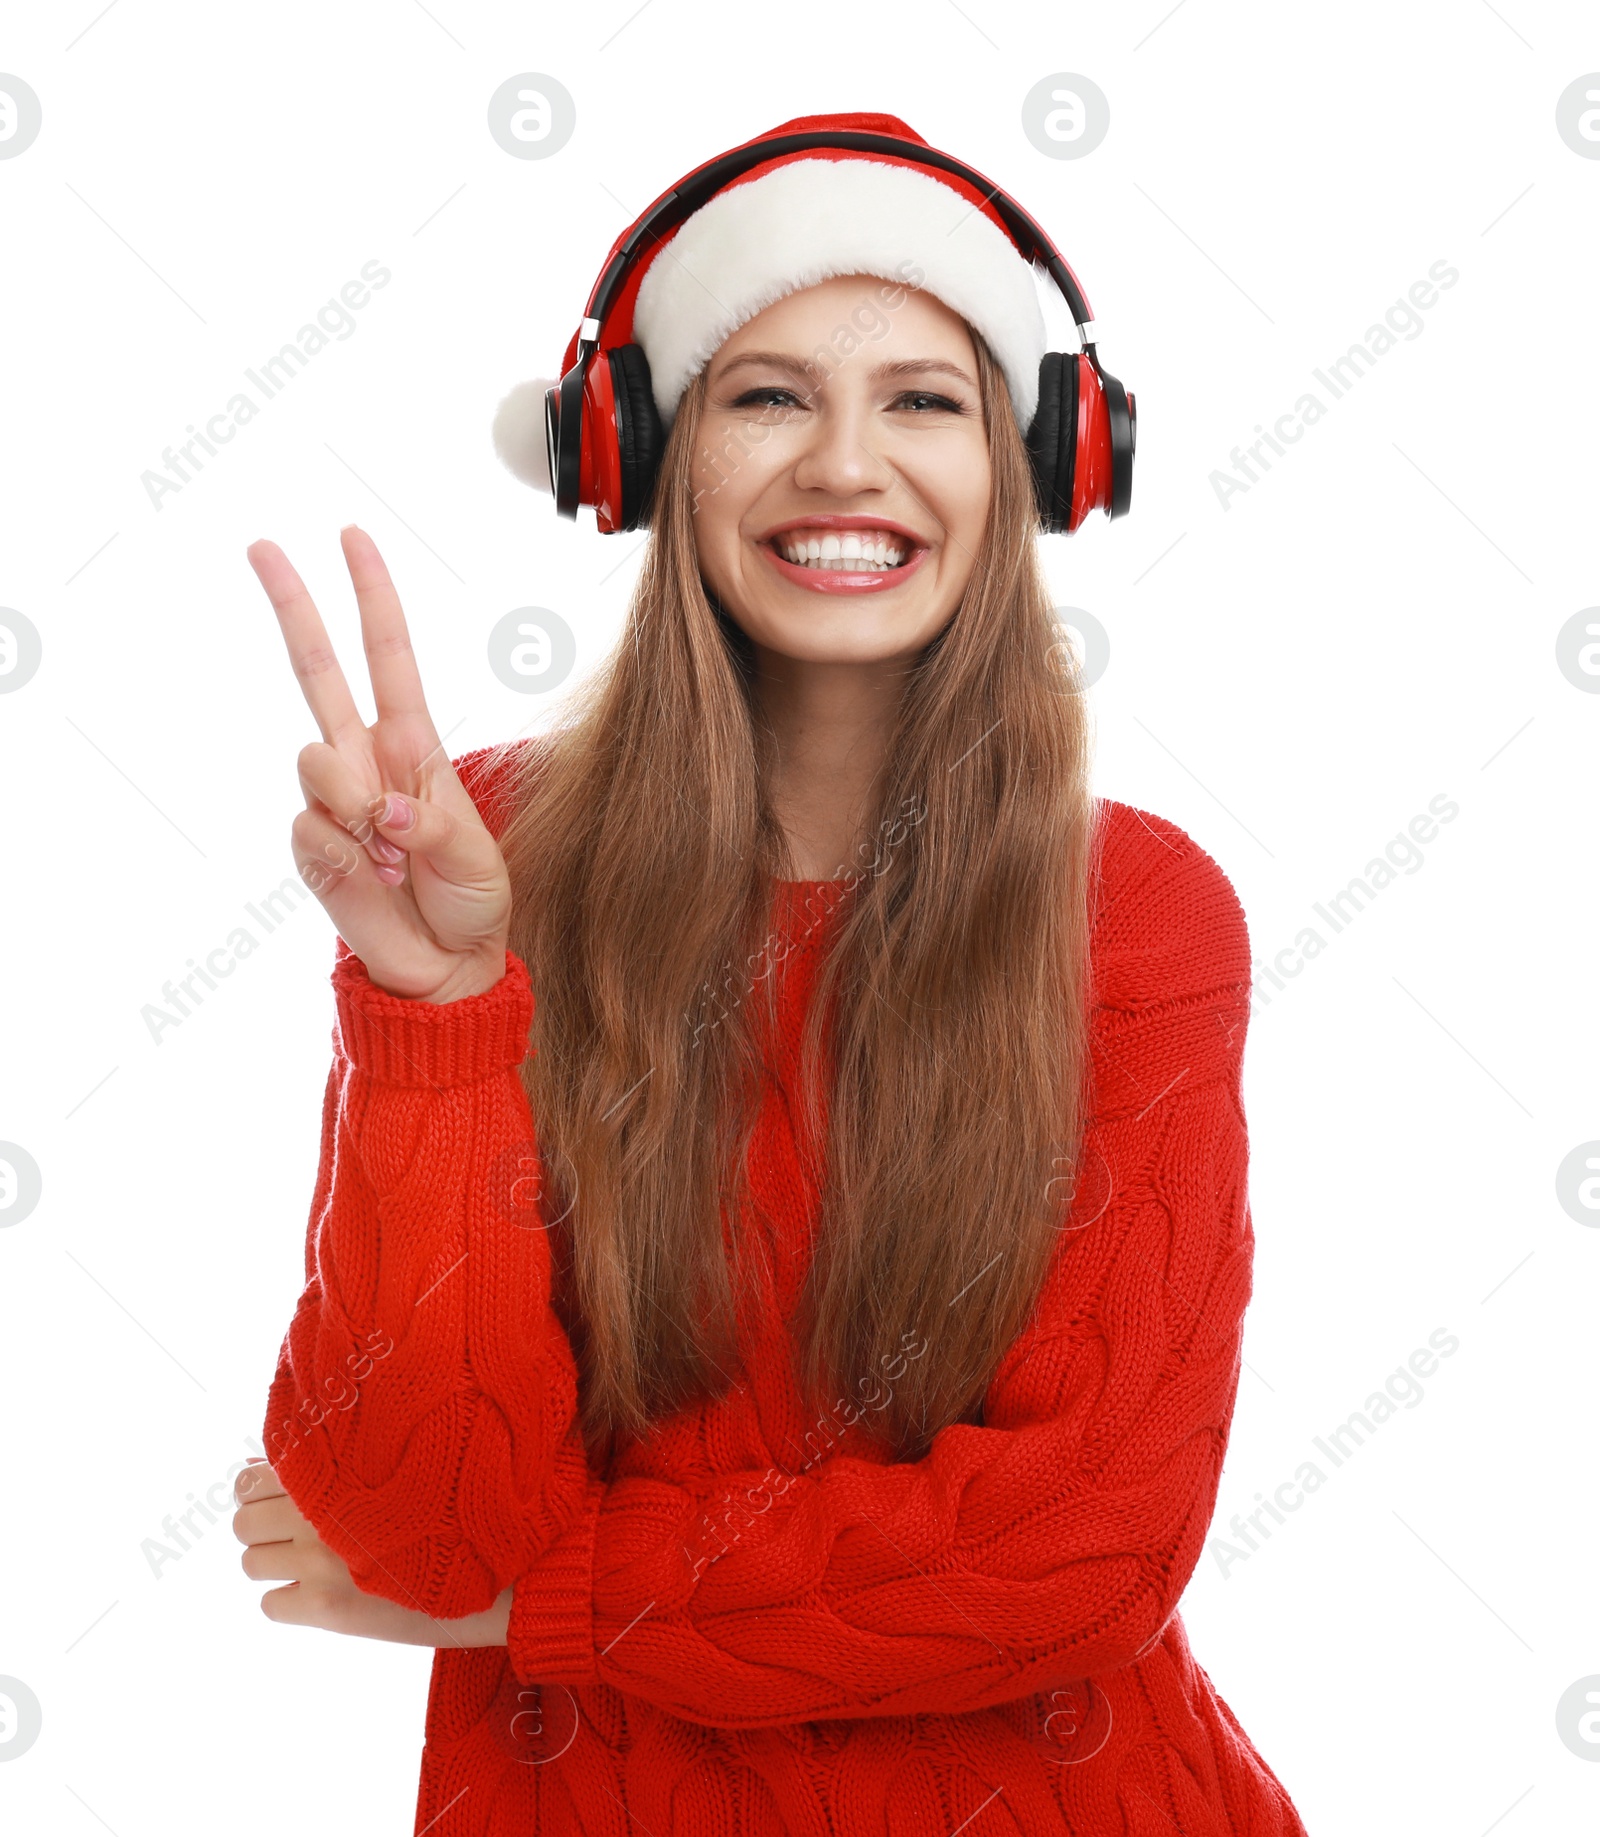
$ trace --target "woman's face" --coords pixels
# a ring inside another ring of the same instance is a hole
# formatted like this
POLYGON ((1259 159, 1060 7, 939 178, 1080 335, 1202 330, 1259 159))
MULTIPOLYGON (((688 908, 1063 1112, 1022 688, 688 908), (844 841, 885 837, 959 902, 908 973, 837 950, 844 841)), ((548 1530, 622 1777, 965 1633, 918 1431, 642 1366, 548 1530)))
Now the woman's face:
POLYGON ((868 663, 915 657, 954 615, 970 577, 988 511, 990 471, 973 342, 961 318, 932 296, 871 276, 842 276, 788 295, 740 327, 709 361, 693 471, 698 556, 705 585, 758 649, 799 661, 868 663))

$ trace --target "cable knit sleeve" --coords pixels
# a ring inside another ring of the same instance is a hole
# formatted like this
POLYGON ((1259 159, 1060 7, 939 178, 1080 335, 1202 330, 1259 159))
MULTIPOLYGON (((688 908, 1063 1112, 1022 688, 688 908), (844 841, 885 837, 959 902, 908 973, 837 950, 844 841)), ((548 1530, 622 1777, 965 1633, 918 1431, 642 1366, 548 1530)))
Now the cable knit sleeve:
POLYGON ((1238 898, 1219 866, 1177 827, 1116 804, 1094 924, 1093 1094, 1080 1179, 1041 1300, 987 1390, 982 1425, 948 1425, 920 1461, 887 1463, 835 1454, 797 1473, 734 1473, 694 1490, 639 1476, 588 1482, 585 1502, 553 1549, 514 1584, 508 1637, 511 1664, 522 1682, 605 1682, 699 1723, 734 1728, 821 1719, 977 1710, 1123 1666, 1155 1643, 1193 1572, 1213 1509, 1237 1386, 1253 1249, 1241 1080, 1250 991, 1249 938, 1238 898))
POLYGON ((262 1431, 267 1457, 288 1493, 363 1590, 446 1619, 483 1610, 554 1541, 582 1500, 588 1468, 576 1419, 577 1381, 572 1351, 550 1305, 550 1251, 538 1194, 538 1153, 532 1115, 517 1069, 526 1053, 534 1003, 524 964, 508 951, 503 978, 485 993, 441 1005, 395 998, 372 983, 359 959, 338 941, 332 978, 337 1020, 305 1255, 304 1287, 281 1347, 262 1431))

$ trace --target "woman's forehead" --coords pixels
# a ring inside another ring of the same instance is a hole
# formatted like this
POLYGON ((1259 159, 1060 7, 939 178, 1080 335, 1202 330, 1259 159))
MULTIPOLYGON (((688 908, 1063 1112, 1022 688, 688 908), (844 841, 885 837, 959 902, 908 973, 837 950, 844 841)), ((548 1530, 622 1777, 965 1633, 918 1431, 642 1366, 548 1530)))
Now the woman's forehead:
POLYGON ((880 346, 885 363, 941 362, 959 367, 973 380, 973 340, 963 318, 937 297, 878 277, 855 275, 830 278, 783 295, 729 334, 713 355, 709 368, 719 375, 740 363, 807 362, 820 347, 837 351, 842 346, 880 346))

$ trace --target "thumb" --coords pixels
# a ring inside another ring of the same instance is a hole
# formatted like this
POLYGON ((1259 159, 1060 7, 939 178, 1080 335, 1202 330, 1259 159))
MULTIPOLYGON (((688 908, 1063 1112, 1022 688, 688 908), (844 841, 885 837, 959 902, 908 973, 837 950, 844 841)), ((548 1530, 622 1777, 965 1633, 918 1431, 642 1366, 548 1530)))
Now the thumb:
POLYGON ((434 801, 415 799, 391 790, 372 802, 368 809, 379 835, 409 855, 422 855, 441 876, 457 884, 494 881, 503 870, 498 846, 475 813, 469 822, 434 801))

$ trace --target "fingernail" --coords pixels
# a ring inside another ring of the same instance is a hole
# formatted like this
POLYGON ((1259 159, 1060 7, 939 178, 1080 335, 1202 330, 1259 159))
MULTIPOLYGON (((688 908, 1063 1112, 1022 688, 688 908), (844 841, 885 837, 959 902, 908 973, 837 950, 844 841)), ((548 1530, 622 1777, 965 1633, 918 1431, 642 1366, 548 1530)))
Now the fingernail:
POLYGON ((374 870, 378 878, 387 884, 394 885, 400 884, 405 878, 403 869, 399 867, 386 865, 379 865, 374 870))
POLYGON ((380 837, 375 837, 373 843, 373 849, 382 862, 390 864, 399 864, 405 860, 404 851, 380 837))
POLYGON ((405 830, 412 826, 414 819, 414 813, 410 805, 403 799, 389 793, 383 815, 378 819, 380 826, 393 828, 399 830, 405 830))

